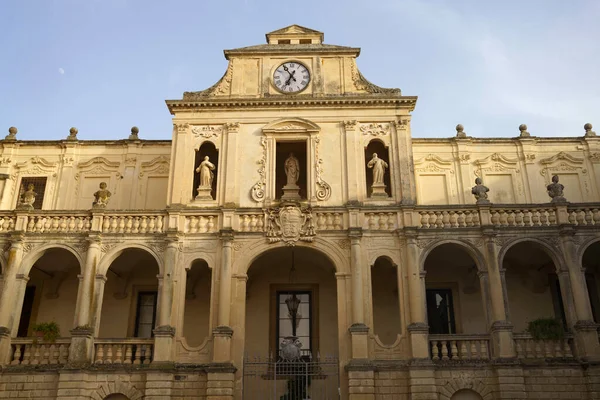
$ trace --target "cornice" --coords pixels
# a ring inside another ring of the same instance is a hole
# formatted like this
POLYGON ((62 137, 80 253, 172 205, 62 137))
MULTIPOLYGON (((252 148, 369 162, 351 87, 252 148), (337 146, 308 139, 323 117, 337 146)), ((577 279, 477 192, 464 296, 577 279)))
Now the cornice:
POLYGON ((208 99, 203 99, 199 101, 179 100, 165 100, 169 110, 174 116, 174 110, 195 110, 199 108, 248 109, 271 108, 286 107, 284 108, 296 107, 300 108, 305 107, 313 108, 318 107, 366 107, 399 108, 407 109, 410 111, 414 110, 418 96, 402 96, 394 97, 371 95, 368 97, 357 96, 335 97, 303 97, 299 96, 289 97, 282 96, 253 99, 229 98, 222 98, 212 97, 208 99))
POLYGON ((229 60, 233 56, 238 57, 248 55, 255 56, 259 55, 263 56, 264 55, 268 56, 275 55, 279 56, 284 55, 294 56, 298 54, 306 55, 311 54, 323 55, 323 54, 346 55, 354 57, 359 57, 361 49, 357 48, 331 45, 315 44, 300 45, 294 44, 286 44, 268 45, 261 45, 243 48, 224 50, 224 57, 229 60))

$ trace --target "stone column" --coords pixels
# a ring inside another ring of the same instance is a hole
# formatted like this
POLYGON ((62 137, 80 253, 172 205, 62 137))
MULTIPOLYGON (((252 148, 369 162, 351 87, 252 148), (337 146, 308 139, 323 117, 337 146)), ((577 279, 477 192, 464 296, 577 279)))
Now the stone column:
POLYGON ((230 325, 231 306, 232 254, 233 230, 221 230, 222 249, 221 258, 221 267, 219 273, 219 288, 217 318, 217 326, 213 331, 214 339, 213 358, 213 362, 220 363, 231 363, 231 339, 233 335, 233 331, 230 325))
POLYGON ((0 366, 10 362, 9 358, 11 351, 11 335, 16 315, 17 292, 16 287, 17 273, 20 266, 23 255, 23 248, 22 237, 14 239, 9 250, 8 260, 6 268, 4 272, 4 287, 0 297, 0 366))
MULTIPOLYGON (((577 356, 583 358, 590 360, 596 360, 600 359, 600 344, 598 340, 597 327, 594 321, 585 278, 585 271, 577 258, 577 247, 573 240, 573 233, 572 228, 568 230, 564 229, 561 233, 561 243, 568 272, 560 281, 561 290, 565 284, 571 285, 569 292, 572 297, 573 313, 566 312, 572 316, 573 322, 572 328, 575 334, 575 344, 577 356)), ((570 303, 570 301, 563 301, 563 303, 570 303)))
POLYGON ((411 345, 412 358, 416 360, 429 360, 428 329, 426 311, 425 282, 425 273, 420 270, 420 250, 417 244, 416 233, 411 230, 406 232, 406 249, 405 254, 408 277, 409 308, 410 322, 407 328, 409 334, 411 345))
POLYGON ((68 359, 70 364, 84 364, 91 363, 93 358, 93 329, 90 324, 90 313, 92 305, 92 296, 94 287, 94 278, 100 253, 100 244, 98 240, 90 239, 87 251, 85 264, 83 268, 83 273, 80 279, 78 295, 78 301, 75 319, 75 328, 71 330, 71 341, 68 359))
POLYGON ((167 246, 164 252, 164 257, 162 283, 159 288, 159 297, 158 304, 159 308, 157 318, 157 326, 154 330, 155 344, 153 358, 153 363, 159 363, 174 362, 174 356, 173 347, 175 332, 174 324, 172 321, 173 297, 173 281, 179 253, 179 243, 177 238, 169 238, 167 246))
POLYGON ((107 280, 106 276, 102 274, 96 274, 95 276, 90 319, 94 337, 97 337, 99 333, 101 314, 103 299, 105 284, 107 280))
POLYGON ((233 245, 233 230, 229 228, 221 230, 221 239, 222 243, 221 262, 219 273, 219 285, 217 319, 218 326, 213 330, 213 358, 212 362, 207 369, 207 400, 232 400, 234 395, 235 373, 236 369, 233 364, 233 360, 231 352, 233 332, 231 325, 231 308, 233 245))
POLYGON ((491 354, 493 358, 513 358, 516 356, 512 333, 513 325, 508 321, 506 308, 507 300, 505 297, 505 283, 503 277, 503 272, 499 262, 499 253, 492 234, 488 234, 484 235, 485 250, 484 254, 486 261, 488 273, 489 295, 489 299, 484 301, 489 302, 491 318, 488 320, 492 323, 489 328, 491 333, 491 354))
POLYGON ((352 324, 349 329, 352 345, 352 359, 368 359, 368 335, 369 327, 365 324, 364 307, 363 276, 362 250, 361 245, 362 230, 359 228, 352 228, 349 233, 351 245, 352 308, 352 324))

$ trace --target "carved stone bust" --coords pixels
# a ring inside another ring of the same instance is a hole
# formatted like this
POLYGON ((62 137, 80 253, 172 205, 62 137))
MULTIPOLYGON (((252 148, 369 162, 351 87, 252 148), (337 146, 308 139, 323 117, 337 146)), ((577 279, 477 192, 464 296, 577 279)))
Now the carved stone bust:
POLYGON ((18 208, 20 209, 33 210, 33 205, 35 202, 37 194, 34 190, 34 186, 33 184, 29 184, 27 189, 22 195, 18 208))
POLYGON ((111 196, 111 192, 106 189, 107 188, 107 184, 105 182, 101 182, 99 186, 100 190, 96 191, 94 194, 95 200, 93 203, 93 208, 105 208, 109 201, 111 196))
POLYGON ((554 175, 552 178, 552 183, 547 186, 547 192, 551 199, 551 203, 567 202, 566 198, 565 198, 563 193, 564 189, 564 185, 560 184, 558 175, 554 175))
POLYGON ((474 196, 476 200, 476 204, 489 204, 488 196, 487 192, 489 192, 489 188, 483 185, 482 183, 482 179, 478 177, 475 181, 475 185, 472 189, 472 193, 474 196))

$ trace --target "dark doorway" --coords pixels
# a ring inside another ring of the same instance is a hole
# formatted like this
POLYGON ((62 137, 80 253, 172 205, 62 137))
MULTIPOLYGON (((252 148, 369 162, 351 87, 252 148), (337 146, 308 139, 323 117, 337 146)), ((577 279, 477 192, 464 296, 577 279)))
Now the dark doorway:
POLYGON ((23 304, 17 335, 19 337, 28 337, 28 330, 32 314, 36 288, 35 286, 27 286, 26 289, 23 304))

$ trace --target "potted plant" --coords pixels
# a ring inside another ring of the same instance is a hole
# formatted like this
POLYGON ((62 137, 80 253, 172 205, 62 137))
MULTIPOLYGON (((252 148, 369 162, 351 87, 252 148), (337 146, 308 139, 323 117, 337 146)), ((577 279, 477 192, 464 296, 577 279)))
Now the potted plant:
POLYGON ((565 332, 564 330, 562 321, 555 318, 538 318, 538 319, 530 321, 528 325, 527 332, 531 334, 532 338, 535 340, 560 340, 564 339, 565 332))
POLYGON ((32 325, 32 329, 35 334, 37 338, 42 338, 44 341, 53 343, 60 335, 60 327, 56 322, 53 321, 49 322, 45 322, 32 325))

